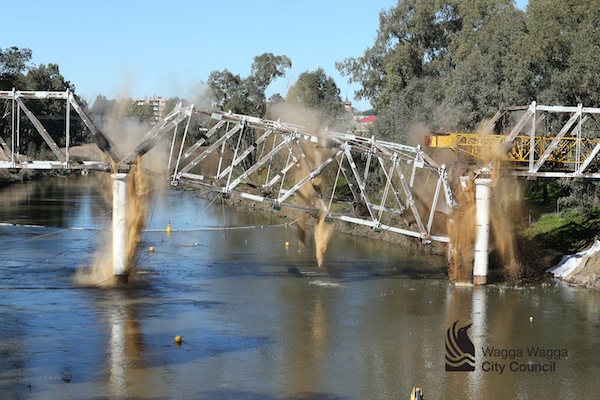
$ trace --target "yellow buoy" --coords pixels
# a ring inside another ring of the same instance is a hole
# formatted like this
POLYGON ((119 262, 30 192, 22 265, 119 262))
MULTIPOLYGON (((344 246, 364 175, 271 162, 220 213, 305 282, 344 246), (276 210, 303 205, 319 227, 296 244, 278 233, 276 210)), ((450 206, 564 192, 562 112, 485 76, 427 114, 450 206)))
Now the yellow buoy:
POLYGON ((285 247, 289 247, 290 245, 290 244, 287 240, 285 243, 285 247))
POLYGON ((155 250, 155 249, 152 245, 149 249, 150 252, 154 252, 155 250))
POLYGON ((180 344, 182 343, 182 336, 178 335, 176 335, 174 339, 175 343, 180 344))
POLYGON ((166 231, 167 233, 171 233, 171 227, 170 222, 167 226, 166 231))

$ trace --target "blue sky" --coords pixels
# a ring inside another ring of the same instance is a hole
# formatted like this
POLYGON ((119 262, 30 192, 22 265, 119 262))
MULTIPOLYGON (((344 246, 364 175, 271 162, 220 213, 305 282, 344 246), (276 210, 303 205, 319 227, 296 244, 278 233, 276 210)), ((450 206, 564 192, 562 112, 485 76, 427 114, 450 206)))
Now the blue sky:
MULTIPOLYGON (((154 1, 110 0, 93 1, 71 0, 30 0, 26 4, 13 0, 0 0, 1 28, 0 47, 26 47, 33 50, 33 64, 58 63, 63 76, 76 86, 76 92, 91 104, 99 93, 113 99, 120 96, 143 97, 159 96, 191 98, 199 82, 206 81, 211 71, 226 69, 245 78, 249 74, 253 58, 265 52, 289 56, 293 66, 284 78, 280 78, 269 87, 267 94, 280 93, 284 95, 302 72, 315 70, 320 67, 337 82, 342 98, 348 97, 359 110, 371 108, 368 101, 355 101, 352 94, 359 86, 348 84, 335 68, 335 62, 362 55, 374 42, 378 27, 379 11, 395 6, 396 0, 308 0, 296 1, 274 0, 231 0, 227 1, 187 0, 154 1)), ((528 0, 517 0, 517 7, 524 8, 528 0)))

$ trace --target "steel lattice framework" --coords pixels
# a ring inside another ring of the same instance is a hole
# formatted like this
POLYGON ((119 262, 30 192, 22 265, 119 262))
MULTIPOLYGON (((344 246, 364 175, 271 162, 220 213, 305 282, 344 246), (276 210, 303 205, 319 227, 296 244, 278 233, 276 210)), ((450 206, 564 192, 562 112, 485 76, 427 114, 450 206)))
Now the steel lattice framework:
POLYGON ((335 219, 419 238, 424 241, 449 241, 444 234, 434 232, 436 214, 450 212, 455 206, 444 165, 439 165, 419 148, 345 133, 331 132, 313 133, 301 126, 247 116, 211 110, 194 109, 194 113, 210 117, 215 123, 200 139, 185 150, 185 131, 173 170, 172 184, 176 185, 181 181, 192 181, 227 197, 233 192, 250 201, 271 203, 275 209, 290 207, 324 215, 328 219, 335 219), (348 192, 346 196, 339 195, 344 191, 348 192), (377 185, 369 187, 375 180, 377 185))
POLYGON ((290 207, 323 217, 327 220, 335 219, 418 238, 425 242, 437 241, 448 242, 445 230, 447 215, 456 207, 444 165, 439 165, 419 148, 340 132, 313 132, 301 126, 247 116, 179 105, 148 132, 138 146, 128 154, 96 127, 69 91, 61 92, 0 91, 0 99, 12 101, 11 146, 3 138, 0 142, 5 161, 0 161, 0 168, 23 169, 92 169, 114 172, 127 172, 137 157, 145 154, 173 132, 168 170, 173 186, 185 182, 196 184, 227 197, 234 193, 250 201, 272 204, 273 208, 290 207), (90 131, 96 144, 108 157, 110 161, 71 161, 69 155, 70 108, 75 110, 90 131), (61 150, 39 120, 29 109, 27 102, 40 99, 52 99, 66 102, 65 128, 66 148, 61 150), (22 161, 14 144, 19 142, 19 114, 23 111, 56 156, 56 161, 22 161), (212 121, 204 135, 190 146, 186 141, 190 121, 196 115, 212 121), (178 131, 179 124, 186 127, 178 131))
MULTIPOLYGON (((600 112, 600 108, 583 107, 580 103, 577 107, 539 105, 533 101, 529 106, 501 108, 492 119, 488 121, 478 133, 454 133, 434 134, 426 139, 426 145, 431 147, 448 148, 476 159, 489 161, 491 150, 501 148, 505 160, 512 162, 512 174, 534 178, 574 178, 599 179, 597 156, 600 149, 600 123, 596 119, 600 112), (498 127, 499 122, 508 112, 521 112, 522 114, 509 129, 498 127), (551 131, 542 127, 551 117, 555 120, 551 131), (501 130, 506 134, 493 134, 501 130)), ((492 163, 485 168, 492 169, 492 163)))

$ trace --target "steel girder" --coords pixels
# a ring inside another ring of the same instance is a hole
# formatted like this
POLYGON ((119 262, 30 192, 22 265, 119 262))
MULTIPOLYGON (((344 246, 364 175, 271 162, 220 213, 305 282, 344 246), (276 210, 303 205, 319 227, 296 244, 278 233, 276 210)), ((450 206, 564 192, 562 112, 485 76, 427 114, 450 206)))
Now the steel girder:
POLYGON ((449 242, 442 223, 435 223, 456 207, 448 181, 445 166, 438 164, 418 148, 340 132, 312 132, 306 127, 242 115, 211 110, 195 109, 195 113, 211 118, 215 123, 200 140, 184 150, 186 145, 183 139, 177 162, 172 170, 172 184, 177 185, 181 181, 192 182, 227 197, 234 191, 241 197, 258 202, 271 203, 274 208, 289 207, 324 216, 371 227, 377 230, 387 230, 418 238, 426 242, 433 241, 449 242))

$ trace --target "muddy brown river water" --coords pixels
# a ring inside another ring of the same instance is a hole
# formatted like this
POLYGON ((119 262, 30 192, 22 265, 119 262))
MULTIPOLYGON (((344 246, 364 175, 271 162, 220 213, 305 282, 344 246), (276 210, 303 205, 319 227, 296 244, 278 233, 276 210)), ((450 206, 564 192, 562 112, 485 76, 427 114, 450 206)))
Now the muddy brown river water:
POLYGON ((164 187, 151 201, 148 228, 163 231, 169 222, 174 230, 169 237, 164 231, 143 232, 137 266, 140 278, 132 288, 81 287, 73 280, 77 271, 90 265, 97 251, 102 251, 110 225, 110 207, 104 203, 97 177, 92 174, 11 185, 0 191, 0 399, 408 399, 413 386, 422 387, 427 399, 600 399, 600 294, 554 282, 515 287, 500 285, 473 288, 452 286, 445 277, 445 259, 334 233, 322 269, 316 266, 313 242, 299 253, 294 226, 273 226, 268 215, 245 214, 198 197, 196 192, 164 187), (447 371, 448 331, 456 321, 458 327, 472 324, 466 332, 473 348, 471 371, 447 371), (182 345, 175 344, 174 336, 182 335, 182 345))

